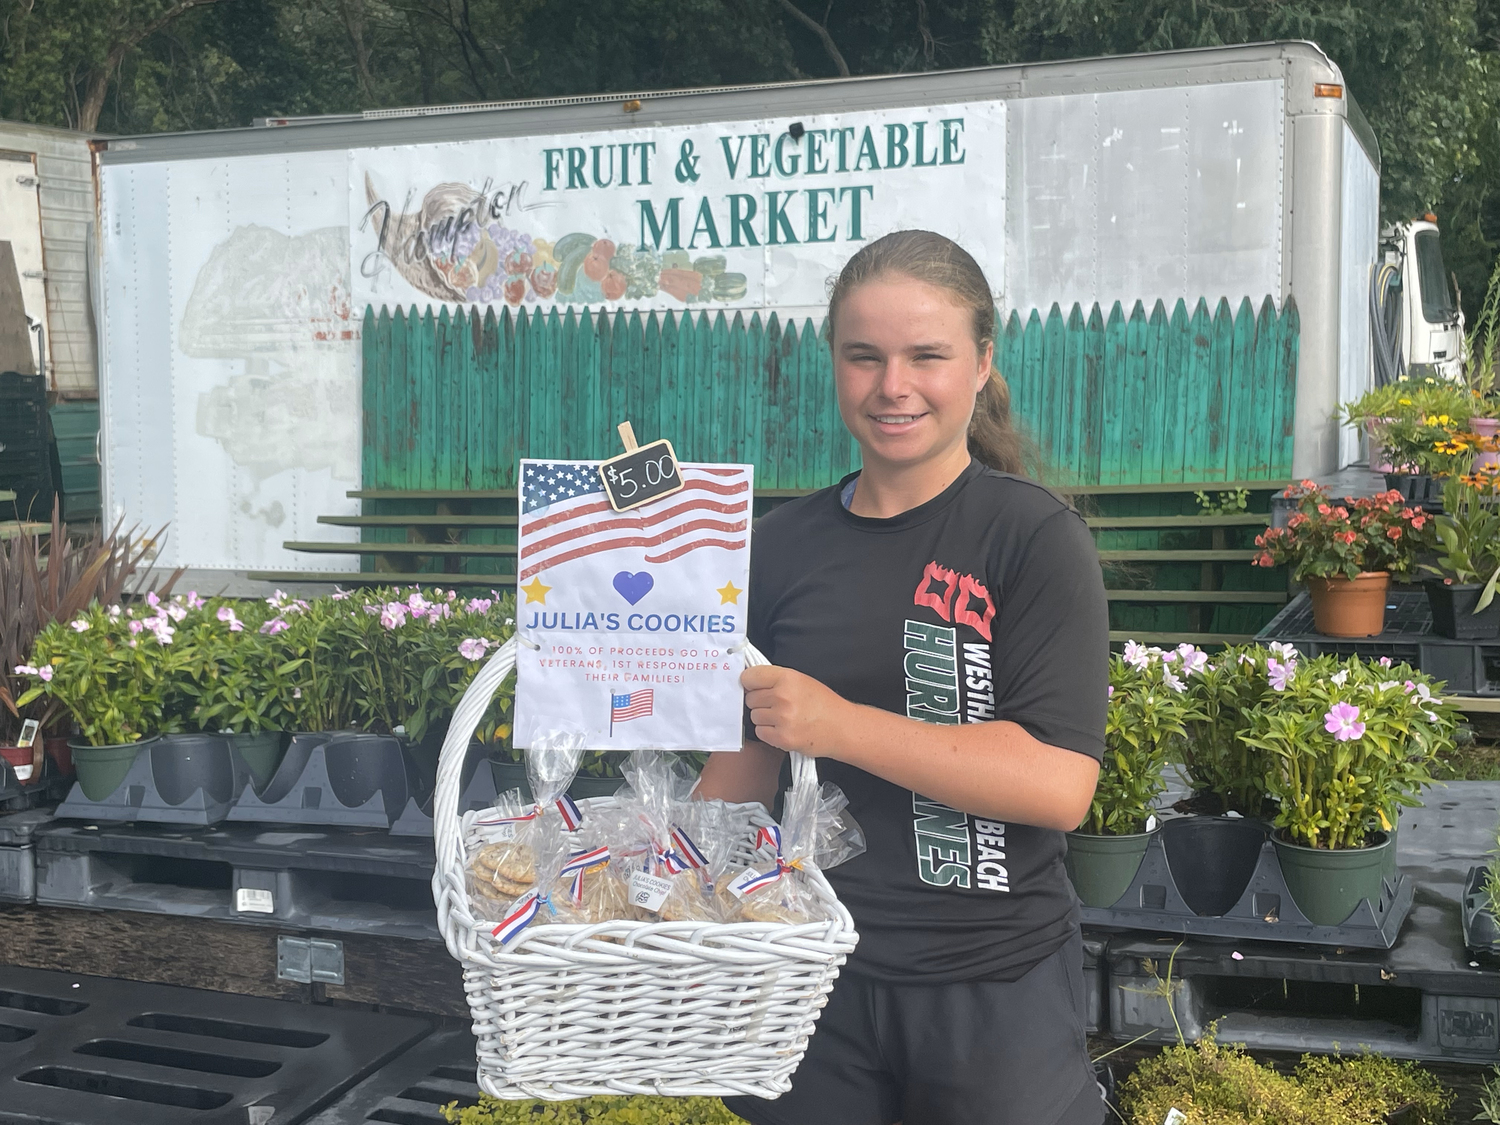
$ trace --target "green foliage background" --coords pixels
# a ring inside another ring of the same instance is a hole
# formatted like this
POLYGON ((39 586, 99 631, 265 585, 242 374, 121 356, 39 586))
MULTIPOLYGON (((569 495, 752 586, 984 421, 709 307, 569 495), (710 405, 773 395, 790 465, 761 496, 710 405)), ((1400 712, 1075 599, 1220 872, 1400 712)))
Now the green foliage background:
POLYGON ((1436 209, 1442 223, 1446 255, 1471 321, 1500 241, 1500 0, 153 0, 0 0, 0 117, 126 133, 247 126, 255 117, 359 111, 370 108, 912 71, 1289 38, 1314 39, 1336 60, 1379 137, 1384 159, 1382 201, 1387 220, 1436 209))

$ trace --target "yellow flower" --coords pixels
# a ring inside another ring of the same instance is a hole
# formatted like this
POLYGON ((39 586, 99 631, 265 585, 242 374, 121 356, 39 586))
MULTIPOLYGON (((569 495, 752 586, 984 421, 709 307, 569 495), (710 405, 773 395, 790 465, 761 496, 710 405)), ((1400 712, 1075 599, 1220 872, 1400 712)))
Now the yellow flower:
POLYGON ((1391 825, 1383 810, 1379 810, 1379 814, 1380 820, 1383 830, 1390 831, 1391 825))
POLYGON ((1401 405, 1411 405, 1413 400, 1406 398, 1402 398, 1397 401, 1401 405))

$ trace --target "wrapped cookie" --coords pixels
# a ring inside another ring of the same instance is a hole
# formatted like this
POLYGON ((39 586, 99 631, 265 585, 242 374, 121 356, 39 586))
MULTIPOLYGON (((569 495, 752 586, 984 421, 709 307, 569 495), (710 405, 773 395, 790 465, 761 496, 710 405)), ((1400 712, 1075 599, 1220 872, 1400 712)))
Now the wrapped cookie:
POLYGON ((734 847, 750 832, 748 812, 728 805, 721 800, 685 802, 674 809, 672 838, 675 853, 687 857, 689 870, 676 876, 661 912, 662 920, 716 922, 724 920, 726 906, 733 908, 736 900, 721 897, 734 847))
POLYGON ((460 824, 467 862, 467 889, 475 916, 497 921, 508 905, 535 885, 536 855, 532 837, 537 815, 535 807, 523 803, 521 791, 517 789, 501 794, 494 808, 465 814, 460 824))
POLYGON ((727 889, 737 902, 726 921, 800 923, 827 920, 831 914, 821 898, 813 893, 803 872, 830 868, 861 854, 866 848, 862 831, 847 810, 847 800, 837 786, 825 783, 821 788, 813 785, 795 785, 786 792, 781 825, 759 828, 757 839, 758 860, 730 881, 727 889))
POLYGON ((569 851, 553 891, 553 901, 558 905, 559 921, 588 924, 635 918, 629 903, 627 887, 615 855, 627 849, 633 819, 615 808, 591 813, 579 830, 570 835, 569 851))
POLYGON ((503 946, 513 942, 527 927, 566 921, 553 892, 561 871, 567 861, 571 846, 569 836, 557 819, 539 819, 532 828, 530 841, 535 861, 532 883, 503 908, 491 933, 503 946))
POLYGON ((679 879, 696 880, 691 872, 705 863, 701 851, 686 831, 675 831, 674 810, 686 808, 695 779, 675 755, 653 750, 633 751, 624 771, 628 784, 616 797, 622 811, 628 818, 625 828, 629 838, 623 843, 622 854, 632 916, 641 921, 661 921, 664 907, 679 879))

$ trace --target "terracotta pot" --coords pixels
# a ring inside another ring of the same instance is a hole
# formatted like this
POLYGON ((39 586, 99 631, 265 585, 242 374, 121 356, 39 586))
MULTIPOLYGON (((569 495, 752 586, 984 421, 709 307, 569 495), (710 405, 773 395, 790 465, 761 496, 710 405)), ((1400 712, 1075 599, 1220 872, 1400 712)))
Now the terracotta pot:
POLYGON ((57 768, 59 775, 64 777, 73 775, 73 765, 69 736, 45 736, 44 746, 47 756, 51 758, 57 768))
POLYGON ((22 748, 18 746, 0 745, 0 758, 9 764, 16 777, 17 781, 24 784, 30 782, 33 776, 33 747, 22 748))
POLYGON ((1353 579, 1309 577, 1306 582, 1312 603, 1315 629, 1321 634, 1339 637, 1364 637, 1378 635, 1383 631, 1387 592, 1390 579, 1389 572, 1362 572, 1353 579))

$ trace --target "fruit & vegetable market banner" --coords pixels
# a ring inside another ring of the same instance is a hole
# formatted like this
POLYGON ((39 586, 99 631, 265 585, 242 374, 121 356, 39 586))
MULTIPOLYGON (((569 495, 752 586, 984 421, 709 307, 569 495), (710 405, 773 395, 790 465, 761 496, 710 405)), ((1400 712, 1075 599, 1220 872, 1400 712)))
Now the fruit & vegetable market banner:
POLYGON ((947 234, 969 249, 995 279, 1004 276, 1005 106, 996 101, 784 118, 352 150, 350 156, 351 244, 355 305, 454 304, 678 310, 691 307, 817 307, 826 301, 826 282, 863 243, 895 229, 924 228, 947 234))

